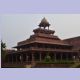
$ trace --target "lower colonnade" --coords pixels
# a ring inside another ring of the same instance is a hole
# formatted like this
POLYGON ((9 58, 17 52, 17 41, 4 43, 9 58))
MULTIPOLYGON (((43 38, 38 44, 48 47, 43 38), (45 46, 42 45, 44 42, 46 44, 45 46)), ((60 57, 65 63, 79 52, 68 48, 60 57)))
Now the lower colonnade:
POLYGON ((13 54, 9 54, 6 56, 6 60, 4 60, 8 63, 23 63, 27 62, 25 63, 29 62, 33 62, 31 63, 36 62, 38 62, 36 61, 40 62, 45 60, 45 58, 47 55, 50 56, 51 61, 54 61, 52 62, 59 60, 64 60, 68 61, 73 60, 77 60, 78 58, 78 54, 74 53, 63 53, 57 52, 59 53, 56 52, 52 53, 54 52, 48 53, 50 52, 26 52, 24 53, 19 53, 13 54))

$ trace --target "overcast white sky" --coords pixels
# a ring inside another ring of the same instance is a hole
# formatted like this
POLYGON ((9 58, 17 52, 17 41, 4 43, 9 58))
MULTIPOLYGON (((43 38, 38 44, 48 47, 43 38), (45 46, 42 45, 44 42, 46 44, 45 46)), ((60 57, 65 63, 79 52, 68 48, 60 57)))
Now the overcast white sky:
POLYGON ((43 17, 45 17, 49 22, 51 24, 50 29, 57 31, 55 33, 55 35, 57 35, 62 39, 70 38, 73 37, 80 36, 80 14, 3 14, 5 15, 0 15, 0 21, 1 39, 4 40, 2 41, 6 43, 7 47, 8 48, 9 48, 13 47, 17 45, 17 42, 24 40, 28 38, 29 38, 30 35, 33 34, 33 29, 38 28, 38 25, 43 17))

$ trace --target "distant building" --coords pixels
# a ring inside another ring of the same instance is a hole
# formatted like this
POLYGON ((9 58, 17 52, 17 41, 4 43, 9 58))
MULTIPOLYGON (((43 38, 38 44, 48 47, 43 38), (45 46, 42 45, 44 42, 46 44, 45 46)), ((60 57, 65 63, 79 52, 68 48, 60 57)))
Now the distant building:
POLYGON ((78 50, 80 50, 80 36, 76 37, 75 37, 63 40, 66 41, 69 45, 70 43, 73 47, 73 49, 78 50))
POLYGON ((45 57, 50 56, 51 60, 54 62, 58 60, 69 60, 67 61, 73 60, 77 60, 79 57, 79 51, 73 48, 75 47, 80 49, 80 36, 78 41, 78 37, 77 39, 73 39, 73 38, 69 40, 70 39, 62 40, 57 36, 54 35, 55 31, 53 30, 51 30, 49 29, 50 25, 48 21, 47 21, 44 17, 39 25, 39 28, 33 30, 34 34, 30 36, 30 38, 20 42, 18 42, 17 46, 13 47, 17 49, 17 51, 13 51, 13 52, 8 54, 6 57, 6 62, 8 63, 12 63, 12 64, 16 63, 20 63, 21 61, 22 65, 24 63, 28 64, 26 63, 30 63, 33 66, 35 63, 40 62, 45 60, 45 57))

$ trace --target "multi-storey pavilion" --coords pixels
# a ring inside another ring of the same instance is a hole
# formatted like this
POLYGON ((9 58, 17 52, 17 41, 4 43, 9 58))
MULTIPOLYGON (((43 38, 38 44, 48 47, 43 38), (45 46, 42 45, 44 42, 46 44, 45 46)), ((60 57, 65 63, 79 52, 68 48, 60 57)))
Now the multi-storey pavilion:
POLYGON ((50 56, 52 61, 61 60, 74 60, 78 59, 78 51, 73 50, 73 46, 65 42, 53 34, 56 32, 53 30, 51 30, 49 29, 50 25, 48 21, 47 21, 44 17, 39 25, 39 28, 33 30, 34 34, 30 36, 30 38, 20 42, 18 42, 17 46, 13 47, 18 49, 17 50, 17 51, 11 53, 6 56, 6 61, 8 62, 12 62, 10 63, 18 62, 16 63, 20 62, 24 63, 25 62, 29 62, 33 63, 39 61, 43 61, 47 55, 50 56))

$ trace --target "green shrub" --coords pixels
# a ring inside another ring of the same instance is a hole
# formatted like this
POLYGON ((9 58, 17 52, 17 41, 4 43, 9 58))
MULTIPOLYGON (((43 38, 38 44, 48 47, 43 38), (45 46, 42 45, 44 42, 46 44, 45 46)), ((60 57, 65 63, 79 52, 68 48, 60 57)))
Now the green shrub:
POLYGON ((45 62, 51 62, 51 58, 48 54, 45 58, 45 62))
POLYGON ((51 61, 51 59, 50 58, 46 58, 45 61, 40 62, 40 63, 47 64, 74 64, 74 61, 51 61))

